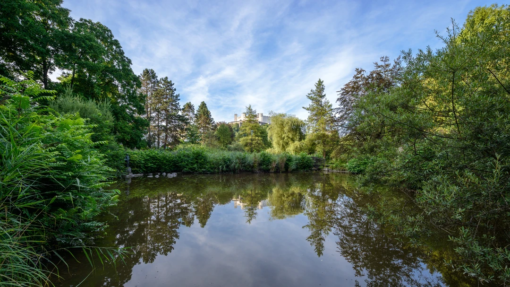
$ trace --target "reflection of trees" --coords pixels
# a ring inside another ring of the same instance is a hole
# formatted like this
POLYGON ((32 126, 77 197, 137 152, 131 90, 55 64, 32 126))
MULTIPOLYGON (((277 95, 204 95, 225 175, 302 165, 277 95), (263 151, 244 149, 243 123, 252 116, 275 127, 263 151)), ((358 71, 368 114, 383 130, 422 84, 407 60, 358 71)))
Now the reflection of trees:
MULTIPOLYGON (((132 247, 132 253, 124 260, 128 266, 119 265, 117 269, 118 275, 116 276, 120 283, 126 283, 131 277, 131 273, 132 267, 141 261, 144 263, 152 263, 159 254, 166 255, 173 251, 173 246, 179 237, 178 229, 182 225, 191 226, 194 216, 190 201, 185 197, 175 193, 167 193, 150 197, 138 198, 134 198, 122 203, 123 206, 118 207, 126 212, 120 212, 119 221, 114 224, 109 232, 115 234, 115 239, 114 246, 125 246, 132 247)), ((110 282, 115 278, 109 279, 105 278, 105 283, 110 282)))
POLYGON ((305 197, 306 189, 302 189, 298 187, 291 186, 287 189, 281 187, 277 187, 273 188, 272 193, 269 194, 268 198, 268 202, 271 208, 270 213, 272 219, 283 219, 294 216, 300 214, 304 211, 305 207, 305 197))
MULTIPOLYGON (((260 203, 266 200, 270 210, 271 219, 282 219, 304 213, 308 218, 308 224, 304 226, 310 233, 307 239, 319 257, 323 255, 326 237, 332 232, 338 237, 337 245, 339 253, 353 266, 356 276, 367 276, 367 286, 398 286, 404 284, 415 286, 434 286, 438 283, 420 282, 416 274, 427 262, 432 270, 436 264, 417 249, 408 247, 407 245, 388 236, 382 226, 376 224, 366 216, 367 197, 358 196, 348 189, 348 183, 344 177, 335 175, 323 176, 312 174, 284 175, 268 175, 194 176, 170 179, 132 181, 130 190, 110 212, 118 217, 109 220, 110 226, 107 231, 107 237, 102 241, 102 246, 123 246, 131 248, 131 253, 124 258, 125 263, 119 263, 116 268, 109 265, 96 269, 95 275, 90 277, 82 286, 122 286, 130 280, 133 267, 139 263, 152 263, 159 254, 166 255, 172 252, 176 242, 179 238, 179 228, 183 226, 191 227, 196 219, 201 227, 205 227, 216 205, 230 203, 233 198, 239 199, 243 206, 247 223, 251 223, 256 217, 260 203)), ((90 271, 83 267, 73 269, 76 281, 68 282, 63 286, 75 285, 85 278, 90 271)), ((80 258, 80 262, 87 262, 87 258, 80 258)))
POLYGON ((255 185, 250 188, 242 193, 241 200, 244 205, 245 217, 248 219, 245 221, 249 224, 256 218, 257 214, 257 210, 261 202, 266 199, 268 195, 268 191, 263 191, 261 187, 255 185))
POLYGON ((372 220, 368 218, 365 211, 361 208, 350 198, 344 197, 339 202, 340 208, 337 209, 337 219, 335 225, 335 233, 338 237, 337 245, 339 253, 348 261, 352 264, 356 276, 362 276, 367 275, 368 279, 365 280, 368 286, 441 286, 437 279, 433 282, 420 282, 416 272, 423 270, 421 258, 425 256, 419 249, 413 248, 402 242, 387 236, 382 226, 375 224, 372 220))
POLYGON ((215 204, 216 204, 216 199, 213 194, 209 193, 207 193, 196 198, 193 202, 194 210, 199 223, 202 228, 205 227, 205 226, 211 215, 215 204))
POLYGON ((309 218, 309 223, 303 227, 309 229, 311 233, 307 239, 314 248, 315 251, 319 257, 323 255, 325 238, 330 232, 333 227, 337 204, 338 193, 328 181, 327 178, 323 178, 321 181, 314 184, 308 189, 305 215, 309 218))

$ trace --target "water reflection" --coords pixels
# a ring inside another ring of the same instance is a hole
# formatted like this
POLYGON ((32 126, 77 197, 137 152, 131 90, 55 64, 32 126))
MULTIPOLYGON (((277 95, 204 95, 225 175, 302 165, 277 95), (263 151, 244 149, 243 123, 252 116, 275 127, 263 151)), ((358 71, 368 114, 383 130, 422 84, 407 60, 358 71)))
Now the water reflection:
POLYGON ((92 273, 83 256, 78 258, 83 264, 70 263, 70 272, 63 272, 61 286, 74 286, 89 275, 81 286, 303 286, 440 286, 447 285, 433 265, 425 263, 427 256, 422 250, 410 247, 403 241, 392 238, 385 232, 385 228, 371 221, 364 210, 373 198, 356 195, 349 185, 349 178, 341 175, 307 174, 287 175, 247 174, 243 175, 195 175, 155 179, 135 179, 129 184, 123 183, 118 186, 125 192, 119 203, 104 219, 109 222, 107 236, 97 243, 102 246, 120 246, 132 248, 132 252, 117 266, 100 264, 92 273))

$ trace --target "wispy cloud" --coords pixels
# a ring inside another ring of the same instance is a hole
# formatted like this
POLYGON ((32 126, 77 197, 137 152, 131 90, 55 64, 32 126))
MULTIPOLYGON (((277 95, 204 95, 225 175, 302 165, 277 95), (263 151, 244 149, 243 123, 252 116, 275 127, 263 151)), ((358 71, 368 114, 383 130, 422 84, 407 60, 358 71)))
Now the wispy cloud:
POLYGON ((439 44, 434 34, 434 30, 443 31, 450 23, 450 18, 455 18, 461 24, 469 11, 480 5, 485 5, 485 1, 475 0, 447 1, 283 1, 165 1, 161 0, 145 1, 126 0, 92 1, 66 0, 64 6, 71 9, 74 18, 87 18, 101 22, 111 28, 133 62, 133 68, 138 75, 145 68, 152 68, 161 76, 167 76, 174 81, 183 102, 190 101, 196 105, 203 101, 207 103, 216 121, 227 121, 232 119, 234 113, 241 113, 249 103, 259 112, 288 112, 306 119, 306 114, 302 107, 308 105, 306 95, 319 77, 325 81, 328 97, 333 103, 336 98, 336 92, 348 81, 356 67, 369 69, 374 61, 385 55, 395 58, 402 50, 424 48, 428 45, 435 46, 439 44))

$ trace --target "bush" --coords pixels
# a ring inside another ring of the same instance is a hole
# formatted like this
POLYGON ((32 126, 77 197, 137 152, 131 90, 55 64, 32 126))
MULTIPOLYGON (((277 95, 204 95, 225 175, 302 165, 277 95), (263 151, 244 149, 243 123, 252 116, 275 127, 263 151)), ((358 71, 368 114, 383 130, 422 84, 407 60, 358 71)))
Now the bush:
MULTIPOLYGON (((172 151, 168 150, 127 150, 124 152, 130 155, 130 165, 133 173, 143 174, 165 172, 206 173, 237 172, 247 171, 282 172, 287 172, 301 170, 311 170, 313 166, 313 159, 305 153, 295 156, 284 153, 274 155, 266 152, 254 153, 213 149, 198 145, 182 145, 172 151)), ((124 165, 121 165, 118 171, 120 173, 125 173, 124 165)), ((117 160, 120 159, 123 152, 118 152, 117 160)))
POLYGON ((235 151, 244 152, 244 148, 243 148, 242 144, 238 143, 240 142, 236 142, 232 144, 227 146, 227 150, 230 151, 235 151))
POLYGON ((8 100, 6 105, 0 106, 0 209, 3 217, 0 221, 0 277, 10 284, 23 286, 32 284, 45 285, 49 272, 43 269, 51 264, 49 256, 53 246, 86 246, 92 238, 86 232, 102 230, 103 224, 92 220, 99 213, 116 202, 117 191, 102 189, 108 184, 106 180, 111 171, 106 165, 104 158, 95 148, 91 136, 91 127, 85 125, 85 120, 76 115, 59 115, 32 103, 32 98, 50 100, 50 96, 44 96, 48 91, 41 90, 38 84, 29 80, 19 83, 0 77, 3 84, 0 88, 0 95, 8 100))
POLYGON ((346 166, 348 171, 355 174, 359 174, 364 172, 367 168, 370 162, 368 159, 364 159, 354 158, 348 161, 346 166))
POLYGON ((310 156, 305 153, 300 153, 299 155, 294 157, 296 168, 298 170, 303 170, 307 171, 312 169, 313 167, 314 162, 311 156, 310 156))

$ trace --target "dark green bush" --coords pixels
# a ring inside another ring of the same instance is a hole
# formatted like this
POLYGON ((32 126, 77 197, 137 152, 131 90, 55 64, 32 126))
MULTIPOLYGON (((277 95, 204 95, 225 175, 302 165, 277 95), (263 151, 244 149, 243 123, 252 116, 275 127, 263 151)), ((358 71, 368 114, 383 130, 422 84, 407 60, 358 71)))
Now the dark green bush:
POLYGON ((367 159, 364 159, 354 158, 348 161, 346 166, 348 171, 352 173, 357 174, 364 173, 370 163, 371 162, 367 159))
POLYGON ((295 159, 296 164, 296 169, 299 170, 303 170, 307 171, 312 169, 313 167, 314 162, 312 158, 308 154, 304 153, 300 153, 299 155, 294 157, 295 159))

